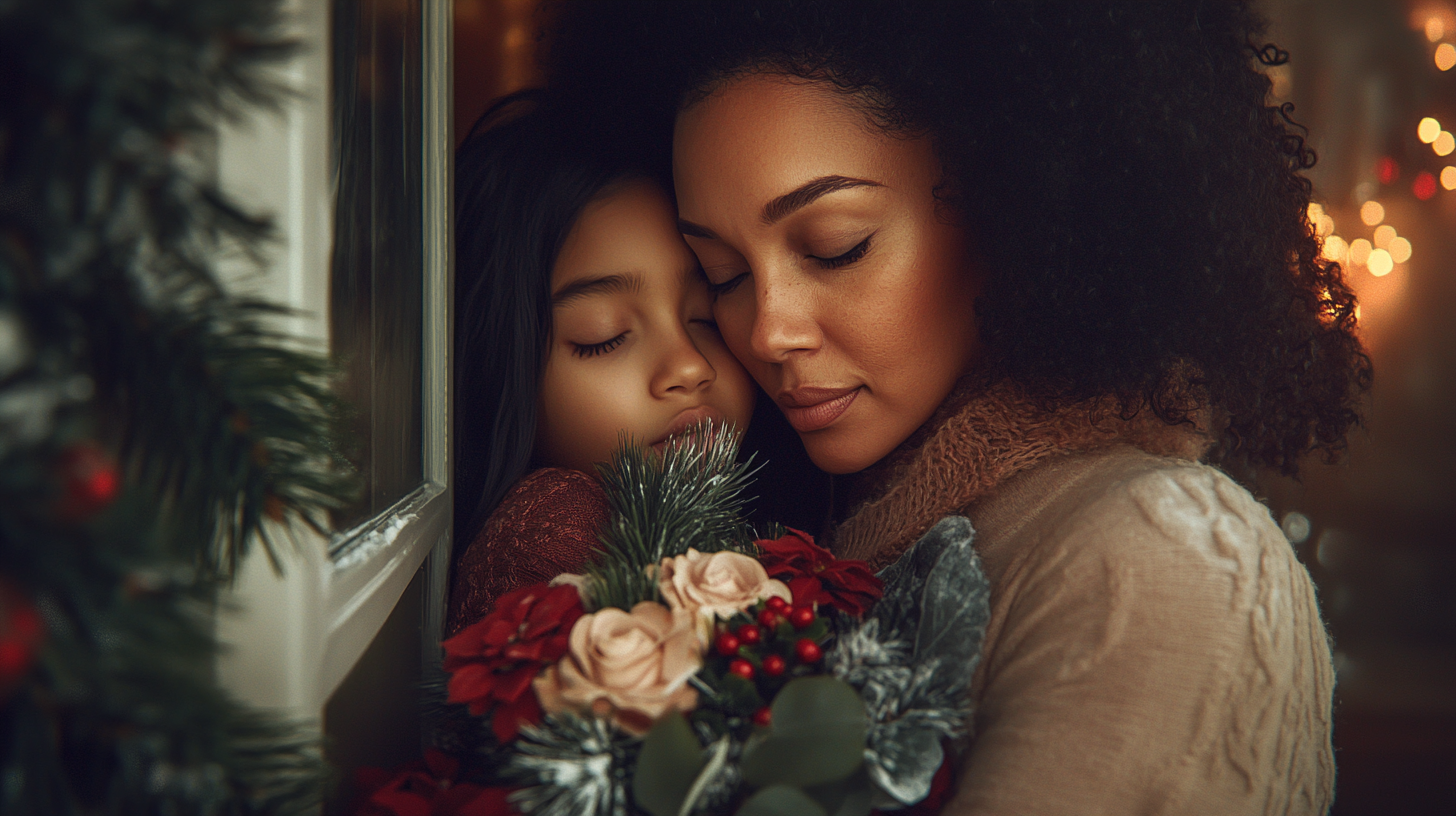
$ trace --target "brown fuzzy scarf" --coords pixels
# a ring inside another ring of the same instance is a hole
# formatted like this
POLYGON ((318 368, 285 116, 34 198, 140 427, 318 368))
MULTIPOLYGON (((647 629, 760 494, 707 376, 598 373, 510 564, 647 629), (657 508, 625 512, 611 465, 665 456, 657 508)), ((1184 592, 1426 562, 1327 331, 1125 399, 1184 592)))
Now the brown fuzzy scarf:
POLYGON ((1207 422, 1170 426, 1145 409, 1129 420, 1121 417, 1109 400, 1046 411, 1014 384, 1006 381, 948 401, 947 406, 925 429, 865 476, 874 484, 869 497, 833 530, 832 547, 839 557, 866 560, 875 572, 894 562, 913 542, 944 516, 961 512, 1009 478, 1052 456, 1128 443, 1152 454, 1191 459, 1200 458, 1212 444, 1207 422))

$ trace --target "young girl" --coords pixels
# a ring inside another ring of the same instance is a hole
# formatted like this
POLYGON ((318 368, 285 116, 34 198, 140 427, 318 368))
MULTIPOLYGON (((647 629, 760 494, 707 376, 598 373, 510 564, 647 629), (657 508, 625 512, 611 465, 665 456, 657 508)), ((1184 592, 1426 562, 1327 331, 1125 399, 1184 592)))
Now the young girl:
POLYGON ((510 97, 490 110, 457 152, 455 535, 464 548, 456 562, 446 635, 480 618, 504 591, 580 570, 597 543, 596 529, 607 513, 606 500, 592 473, 596 463, 607 461, 623 433, 654 447, 706 420, 746 428, 757 389, 718 335, 705 278, 677 229, 675 211, 662 186, 623 157, 576 135, 536 94, 510 97))

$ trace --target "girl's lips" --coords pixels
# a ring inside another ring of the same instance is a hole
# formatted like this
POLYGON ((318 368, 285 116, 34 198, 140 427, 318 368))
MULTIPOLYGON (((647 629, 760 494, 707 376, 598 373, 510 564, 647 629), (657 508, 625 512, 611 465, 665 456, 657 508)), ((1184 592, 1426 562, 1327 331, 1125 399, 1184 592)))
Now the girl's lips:
POLYGON ((651 443, 651 447, 659 451, 663 449, 672 437, 694 429, 706 422, 711 421, 715 428, 721 427, 725 421, 721 412, 711 406, 704 405, 684 410, 677 415, 669 426, 666 432, 658 439, 651 443))
POLYGON ((780 393, 777 400, 788 422, 799 434, 815 431, 829 426, 845 413, 860 391, 861 387, 835 389, 817 388, 801 388, 780 393))

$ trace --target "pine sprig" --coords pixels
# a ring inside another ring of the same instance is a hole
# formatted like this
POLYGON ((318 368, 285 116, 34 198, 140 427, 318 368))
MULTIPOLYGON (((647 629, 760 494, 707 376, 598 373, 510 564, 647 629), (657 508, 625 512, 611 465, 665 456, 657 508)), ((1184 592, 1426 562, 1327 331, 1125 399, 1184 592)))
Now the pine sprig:
POLYGON ((592 604, 598 608, 613 606, 628 609, 637 602, 657 599, 655 569, 662 559, 683 554, 690 548, 701 552, 748 551, 752 546, 752 531, 742 518, 743 494, 756 468, 736 460, 740 438, 733 428, 705 426, 700 432, 684 435, 659 454, 624 437, 610 465, 598 469, 612 513, 601 534, 601 559, 589 569, 592 604))
POLYGON ((312 521, 353 494, 337 453, 338 402, 331 392, 328 362, 273 330, 279 309, 230 297, 217 270, 219 257, 262 260, 272 234, 268 221, 233 203, 217 185, 209 156, 217 123, 284 99, 278 65, 296 47, 280 34, 284 18, 281 0, 0 0, 0 246, 0 582, 45 620, 37 654, 0 696, 0 810, 7 814, 265 814, 316 810, 326 776, 315 735, 242 706, 214 678, 213 597, 268 519, 312 521), (67 453, 82 448, 107 461, 111 487, 101 485, 91 506, 68 506, 67 453))

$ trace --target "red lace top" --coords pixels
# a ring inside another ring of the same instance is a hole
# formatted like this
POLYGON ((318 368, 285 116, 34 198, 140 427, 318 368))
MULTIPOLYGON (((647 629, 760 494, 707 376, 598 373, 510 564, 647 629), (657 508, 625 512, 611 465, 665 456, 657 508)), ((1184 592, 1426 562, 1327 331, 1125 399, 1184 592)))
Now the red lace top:
POLYGON ((589 556, 598 546, 598 528, 610 513, 605 494, 597 479, 578 471, 560 468, 543 468, 526 475, 504 498, 475 539, 469 545, 454 567, 445 634, 447 638, 484 616, 498 597, 520 587, 546 582, 560 574, 582 572, 589 556))

